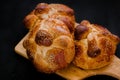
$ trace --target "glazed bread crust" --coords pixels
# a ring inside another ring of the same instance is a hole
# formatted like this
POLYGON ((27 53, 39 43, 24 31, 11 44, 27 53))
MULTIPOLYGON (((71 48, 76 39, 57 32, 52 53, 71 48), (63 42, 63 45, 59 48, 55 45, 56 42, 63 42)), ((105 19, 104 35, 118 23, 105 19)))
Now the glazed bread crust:
POLYGON ((38 70, 42 72, 49 73, 51 73, 63 68, 67 67, 68 64, 73 60, 75 52, 74 42, 73 37, 74 39, 74 30, 75 24, 74 13, 73 9, 72 9, 65 5, 61 4, 55 4, 39 3, 32 12, 27 15, 24 20, 25 27, 26 26, 29 30, 29 35, 27 39, 25 41, 24 39, 23 45, 26 50, 26 52, 29 58, 33 63, 38 70))
POLYGON ((86 69, 97 69, 105 66, 109 64, 112 60, 114 53, 115 55, 116 45, 119 43, 120 39, 115 35, 114 35, 109 31, 105 28, 99 25, 94 24, 90 24, 90 22, 86 20, 83 20, 80 24, 76 26, 75 31, 75 50, 76 54, 74 60, 73 59, 73 64, 81 68, 86 69))
POLYGON ((25 41, 24 39, 23 45, 26 50, 26 52, 29 58, 33 63, 37 69, 38 70, 42 72, 48 73, 52 73, 58 70, 67 67, 69 63, 70 64, 74 57, 75 52, 74 41, 72 36, 68 28, 65 23, 60 20, 51 18, 47 19, 43 19, 42 21, 38 20, 34 26, 34 28, 30 29, 30 31, 27 39, 25 41))
POLYGON ((24 22, 25 26, 29 29, 33 28, 35 24, 37 21, 37 20, 41 20, 40 21, 44 19, 47 19, 52 18, 57 19, 62 21, 66 24, 72 34, 74 31, 75 22, 74 13, 73 9, 72 9, 65 5, 61 4, 51 4, 43 3, 39 3, 32 12, 25 17, 24 22))

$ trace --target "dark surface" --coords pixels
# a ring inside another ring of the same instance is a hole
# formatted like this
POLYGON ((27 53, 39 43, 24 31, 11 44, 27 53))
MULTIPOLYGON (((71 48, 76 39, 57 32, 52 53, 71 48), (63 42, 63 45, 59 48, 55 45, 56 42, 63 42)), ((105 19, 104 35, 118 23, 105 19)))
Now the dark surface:
MULTIPOLYGON (((79 22, 84 19, 86 19, 93 23, 99 24, 105 27, 112 32, 112 33, 117 35, 120 36, 120 3, 115 0, 112 0, 115 2, 108 1, 110 2, 99 0, 100 1, 96 0, 95 1, 91 0, 87 1, 88 0, 53 0, 49 1, 41 0, 1 0, 0 6, 0 16, 1 20, 0 29, 0 42, 1 40, 0 49, 0 80, 65 80, 59 76, 55 74, 44 74, 36 71, 32 64, 27 60, 20 56, 14 52, 14 48, 19 41, 27 34, 28 30, 24 27, 23 22, 22 22, 24 18, 39 2, 58 3, 66 4, 67 5, 75 10, 76 21, 79 22)), ((107 80, 114 80, 114 79, 110 77, 101 76, 98 76, 94 77, 88 79, 90 80, 95 80, 97 79, 102 80, 106 79, 107 80)), ((119 58, 120 56, 120 46, 119 44, 116 51, 116 54, 119 58)))

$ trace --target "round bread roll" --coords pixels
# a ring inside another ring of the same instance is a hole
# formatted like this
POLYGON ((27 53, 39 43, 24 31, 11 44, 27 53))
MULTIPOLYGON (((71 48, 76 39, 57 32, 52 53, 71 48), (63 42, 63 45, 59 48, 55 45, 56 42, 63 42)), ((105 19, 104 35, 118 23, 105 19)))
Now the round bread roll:
POLYGON ((67 26, 62 21, 57 19, 50 18, 48 19, 43 19, 42 21, 38 20, 34 26, 34 28, 30 30, 29 34, 26 40, 24 40, 23 45, 26 50, 26 52, 28 56, 28 58, 32 61, 35 66, 39 71, 47 73, 51 73, 63 68, 67 67, 68 64, 73 60, 75 52, 74 41, 67 26))
POLYGON ((76 26, 75 31, 75 53, 76 53, 75 57, 73 61, 73 64, 83 69, 97 69, 105 66, 109 64, 112 60, 113 56, 115 53, 116 47, 120 40, 116 35, 114 35, 109 31, 105 28, 99 25, 94 24, 90 24, 89 21, 85 20, 83 20, 80 24, 76 26))
POLYGON ((73 9, 72 9, 65 5, 61 4, 51 4, 43 3, 39 3, 32 12, 25 17, 24 22, 25 26, 29 29, 33 28, 35 24, 37 21, 38 20, 40 20, 52 18, 57 19, 62 21, 66 24, 69 29, 71 33, 74 33, 74 29, 75 23, 74 13, 73 9))

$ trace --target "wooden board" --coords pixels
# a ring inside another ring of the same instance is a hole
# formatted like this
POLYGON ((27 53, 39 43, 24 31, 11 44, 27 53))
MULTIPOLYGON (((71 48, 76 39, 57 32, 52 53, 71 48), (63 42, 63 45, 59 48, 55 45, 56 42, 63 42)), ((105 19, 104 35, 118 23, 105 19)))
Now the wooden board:
MULTIPOLYGON (((86 78, 90 76, 102 74, 103 75, 107 75, 120 79, 120 59, 118 57, 114 56, 113 60, 110 65, 104 67, 99 69, 93 70, 84 70, 77 67, 73 65, 72 64, 65 69, 57 71, 56 74, 57 74, 66 79, 73 80, 80 80, 86 78)), ((29 58, 27 57, 25 49, 24 50, 22 43, 23 45, 23 41, 28 35, 28 34, 16 45, 15 49, 16 53, 17 53, 22 56, 26 58, 27 59, 29 58)))

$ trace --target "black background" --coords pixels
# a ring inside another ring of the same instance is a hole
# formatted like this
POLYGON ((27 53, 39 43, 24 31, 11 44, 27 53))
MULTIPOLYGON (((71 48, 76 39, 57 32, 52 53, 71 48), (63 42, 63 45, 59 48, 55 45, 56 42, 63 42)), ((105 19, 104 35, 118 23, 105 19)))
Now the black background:
MULTIPOLYGON (((72 8, 74 9, 75 13, 76 20, 77 22, 81 22, 83 19, 87 19, 88 20, 92 23, 99 24, 105 27, 112 32, 112 33, 117 35, 120 36, 120 4, 118 1, 114 0, 110 1, 102 0, 48 0, 50 1, 44 0, 1 0, 0 5, 0 23, 1 21, 0 28, 0 80, 65 80, 59 76, 55 74, 47 74, 41 73, 36 71, 32 64, 27 60, 15 53, 14 48, 21 39, 26 35, 28 31, 23 24, 23 20, 26 15, 31 11, 32 11, 37 4, 41 2, 54 3, 61 3, 67 5, 72 8)), ((113 78, 102 76, 96 76, 98 77, 94 77, 88 78, 92 80, 97 79, 101 80, 102 79, 113 79, 113 78)), ((120 46, 119 44, 116 51, 116 55, 120 58, 120 46)))

